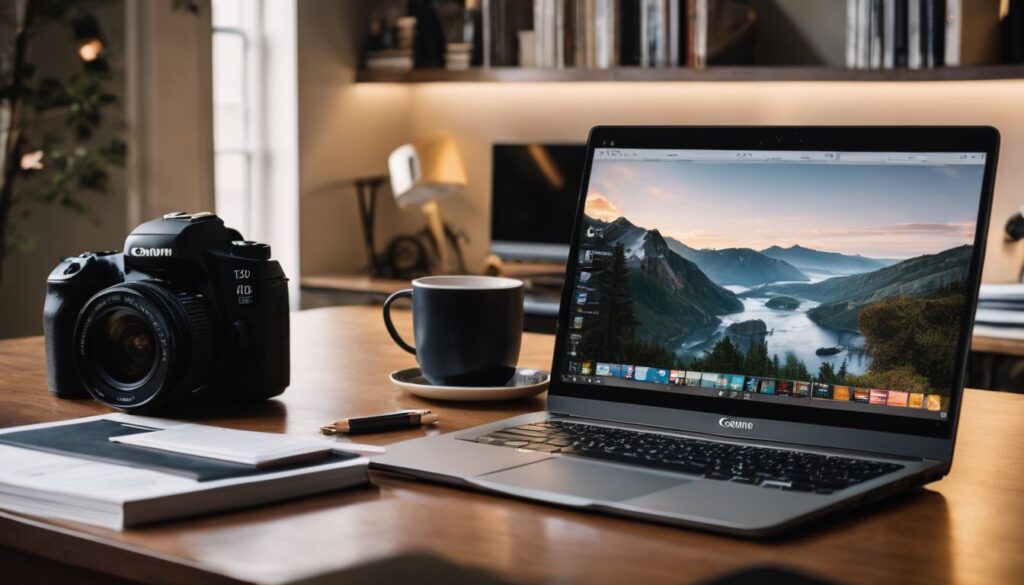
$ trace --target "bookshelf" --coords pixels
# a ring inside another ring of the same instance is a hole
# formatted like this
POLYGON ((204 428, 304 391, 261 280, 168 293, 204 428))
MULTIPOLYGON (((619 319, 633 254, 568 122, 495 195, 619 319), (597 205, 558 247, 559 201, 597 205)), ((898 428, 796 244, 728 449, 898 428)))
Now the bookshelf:
POLYGON ((456 71, 441 69, 416 69, 406 72, 359 70, 356 75, 356 83, 435 83, 458 82, 707 82, 714 81, 759 82, 830 81, 865 82, 904 81, 956 81, 1024 79, 1024 64, 1007 65, 984 65, 919 69, 858 70, 813 66, 716 66, 701 70, 689 68, 650 68, 628 67, 609 69, 592 69, 572 68, 556 69, 509 67, 478 68, 456 71))
POLYGON ((696 82, 719 81, 759 82, 796 81, 898 82, 1024 79, 1024 0, 378 0, 366 1, 367 29, 379 31, 363 47, 365 59, 354 80, 359 83, 537 82, 696 82), (472 46, 474 63, 490 63, 490 67, 464 69, 472 46), (422 34, 424 50, 414 56, 411 41, 422 34), (413 62, 433 64, 437 69, 411 69, 413 62), (393 31, 395 39, 387 43, 382 31, 393 31))

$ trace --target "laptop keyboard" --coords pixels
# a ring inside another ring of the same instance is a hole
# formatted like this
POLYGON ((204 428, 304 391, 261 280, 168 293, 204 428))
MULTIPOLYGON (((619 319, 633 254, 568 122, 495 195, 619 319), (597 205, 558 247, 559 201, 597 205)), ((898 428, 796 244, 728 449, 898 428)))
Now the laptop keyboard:
POLYGON ((568 454, 697 475, 713 480, 730 481, 775 489, 828 494, 904 468, 898 464, 808 453, 789 450, 719 442, 561 421, 547 421, 504 429, 478 437, 476 442, 525 450, 568 454))

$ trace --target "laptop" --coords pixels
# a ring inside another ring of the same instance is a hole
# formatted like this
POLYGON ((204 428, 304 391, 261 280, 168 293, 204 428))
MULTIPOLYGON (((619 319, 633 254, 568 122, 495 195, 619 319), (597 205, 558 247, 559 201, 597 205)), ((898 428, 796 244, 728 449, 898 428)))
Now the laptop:
POLYGON ((590 134, 556 336, 547 409, 448 434, 424 437, 394 445, 371 466, 420 478, 557 505, 750 537, 765 537, 837 511, 859 506, 938 480, 950 471, 983 255, 999 141, 998 131, 985 127, 595 127, 590 134))

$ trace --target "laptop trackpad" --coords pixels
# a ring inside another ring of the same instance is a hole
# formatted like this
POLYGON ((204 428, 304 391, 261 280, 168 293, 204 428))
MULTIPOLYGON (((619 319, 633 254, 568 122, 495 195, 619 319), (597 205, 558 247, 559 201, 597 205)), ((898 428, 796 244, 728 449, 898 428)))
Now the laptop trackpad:
POLYGON ((693 481, 675 475, 569 457, 556 457, 546 460, 478 477, 484 482, 501 484, 516 488, 549 492, 593 500, 612 501, 622 501, 693 481))

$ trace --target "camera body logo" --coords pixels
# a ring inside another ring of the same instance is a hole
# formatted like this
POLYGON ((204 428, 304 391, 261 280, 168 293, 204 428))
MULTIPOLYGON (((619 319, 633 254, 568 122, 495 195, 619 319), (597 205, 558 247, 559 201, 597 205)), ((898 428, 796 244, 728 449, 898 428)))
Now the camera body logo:
POLYGON ((134 247, 129 250, 131 256, 136 257, 170 257, 172 254, 172 248, 158 248, 134 247))
POLYGON ((753 430, 753 422, 730 419, 727 417, 723 417, 719 419, 718 423, 721 427, 742 430, 753 430))

